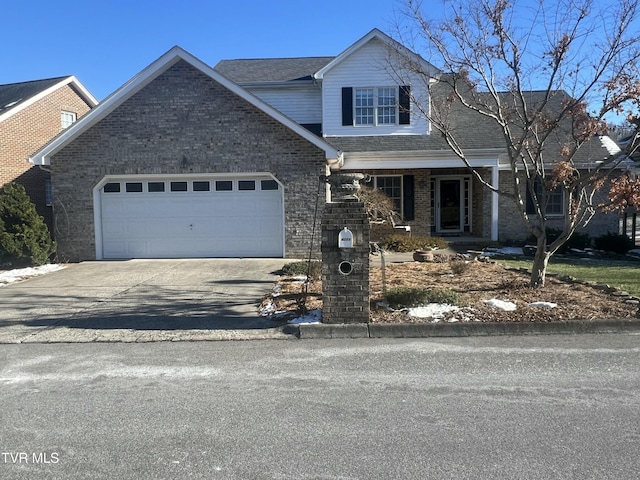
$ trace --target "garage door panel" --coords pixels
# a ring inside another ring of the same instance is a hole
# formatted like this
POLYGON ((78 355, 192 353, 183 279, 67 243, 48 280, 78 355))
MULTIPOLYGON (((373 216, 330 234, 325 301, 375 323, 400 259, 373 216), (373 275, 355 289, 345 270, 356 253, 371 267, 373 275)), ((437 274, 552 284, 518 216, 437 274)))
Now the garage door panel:
MULTIPOLYGON (((148 258, 238 256, 283 256, 283 189, 262 191, 193 191, 191 187, 188 192, 146 192, 146 180, 141 180, 145 187, 142 192, 130 193, 101 193, 102 247, 103 258, 148 258)), ((259 179, 255 184, 260 188, 259 179)), ((212 178, 211 185, 215 184, 212 178)))

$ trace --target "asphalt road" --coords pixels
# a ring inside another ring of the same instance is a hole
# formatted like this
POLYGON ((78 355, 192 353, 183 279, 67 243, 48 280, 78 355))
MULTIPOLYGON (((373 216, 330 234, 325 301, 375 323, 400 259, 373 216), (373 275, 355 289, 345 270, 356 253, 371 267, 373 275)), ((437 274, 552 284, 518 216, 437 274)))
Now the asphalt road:
POLYGON ((0 345, 0 479, 185 479, 617 479, 639 479, 638 454, 640 447, 640 335, 607 335, 464 338, 406 340, 385 339, 298 341, 197 342, 129 344, 98 344, 0 345))

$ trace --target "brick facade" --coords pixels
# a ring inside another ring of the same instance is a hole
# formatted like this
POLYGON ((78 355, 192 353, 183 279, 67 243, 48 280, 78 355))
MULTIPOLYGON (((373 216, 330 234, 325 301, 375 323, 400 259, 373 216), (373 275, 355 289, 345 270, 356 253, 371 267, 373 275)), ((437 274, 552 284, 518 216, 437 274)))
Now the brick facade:
POLYGON ((44 217, 49 226, 52 227, 52 214, 50 206, 46 206, 45 197, 45 180, 49 178, 49 174, 36 166, 31 166, 27 161, 30 155, 43 146, 61 131, 61 111, 75 112, 78 119, 90 110, 90 107, 71 85, 67 84, 63 86, 41 99, 12 115, 0 123, 0 186, 12 182, 20 183, 24 186, 29 196, 34 203, 39 214, 44 217))
MULTIPOLYGON (((269 172, 283 183, 285 198, 285 248, 287 257, 305 257, 309 251, 320 175, 326 174, 326 159, 323 151, 259 109, 225 88, 185 61, 179 61, 121 104, 110 114, 69 143, 51 159, 56 229, 60 259, 74 261, 96 259, 93 208, 93 189, 106 175, 131 175, 269 172)), ((319 234, 315 233, 317 244, 314 250, 319 256, 319 234)), ((322 192, 321 205, 325 197, 322 192)))
MULTIPOLYGON (((503 196, 499 196, 499 241, 506 242, 524 242, 530 235, 524 223, 521 219, 520 213, 515 201, 503 196)), ((598 211, 587 226, 578 232, 587 234, 592 237, 597 237, 610 232, 618 233, 620 218, 614 213, 605 214, 598 211)), ((499 182, 500 190, 506 192, 511 191, 513 187, 512 173, 504 171, 500 173, 499 182)), ((559 218, 550 218, 547 223, 548 228, 563 229, 563 218, 559 218)), ((604 202, 606 195, 606 189, 603 189, 596 197, 596 204, 599 197, 604 202)), ((521 182, 521 189, 524 199, 525 184, 524 177, 521 182)))
POLYGON ((370 228, 367 214, 362 203, 350 200, 326 204, 322 220, 322 263, 323 323, 368 323, 370 307, 369 290, 369 244, 370 228), (338 240, 340 232, 345 227, 352 231, 353 237, 353 248, 338 248, 338 240), (344 262, 346 268, 340 271, 340 265, 344 262))

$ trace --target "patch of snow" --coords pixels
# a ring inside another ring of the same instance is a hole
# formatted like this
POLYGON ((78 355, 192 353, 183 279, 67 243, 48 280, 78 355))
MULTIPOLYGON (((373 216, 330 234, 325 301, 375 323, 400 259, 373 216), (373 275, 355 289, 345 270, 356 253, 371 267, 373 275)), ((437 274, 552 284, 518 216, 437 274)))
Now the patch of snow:
POLYGON ((615 155, 621 152, 620 148, 613 139, 606 135, 603 135, 598 137, 603 147, 607 150, 610 155, 615 155))
POLYGON ((519 255, 523 255, 523 249, 520 247, 509 247, 495 248, 489 247, 484 250, 483 255, 489 257, 499 255, 510 256, 519 255))
POLYGON ((633 249, 627 252, 627 254, 631 256, 639 256, 640 258, 640 249, 633 249))
POLYGON ((276 307, 274 303, 270 301, 266 303, 260 308, 259 313, 260 316, 267 316, 271 315, 275 313, 276 307))
POLYGON ((557 307, 556 303, 549 302, 539 301, 537 302, 529 303, 528 306, 530 307, 537 308, 552 309, 557 307))
POLYGON ((518 308, 515 303, 509 301, 505 301, 497 299, 491 299, 489 300, 485 300, 484 303, 489 306, 505 311, 514 311, 518 308))
POLYGON ((286 323, 299 325, 302 324, 316 324, 321 323, 322 315, 322 310, 318 309, 314 309, 316 310, 311 310, 306 314, 296 318, 290 320, 286 323))
POLYGON ((307 280, 307 276, 305 275, 300 275, 292 277, 292 280, 300 282, 306 282, 307 280))
POLYGON ((42 275, 62 269, 67 267, 57 264, 49 264, 40 266, 2 271, 0 269, 0 287, 22 280, 36 276, 42 275))
POLYGON ((447 304, 441 304, 434 303, 423 306, 417 307, 407 309, 410 316, 421 318, 426 318, 441 319, 444 315, 446 313, 453 311, 457 311, 460 309, 458 307, 447 304))

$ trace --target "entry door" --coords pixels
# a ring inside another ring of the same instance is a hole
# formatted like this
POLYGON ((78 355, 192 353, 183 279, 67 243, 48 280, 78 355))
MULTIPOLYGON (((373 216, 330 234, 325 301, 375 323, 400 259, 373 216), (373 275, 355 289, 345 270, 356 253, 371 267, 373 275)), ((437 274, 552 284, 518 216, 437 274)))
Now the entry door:
POLYGON ((464 219, 463 210, 463 196, 462 179, 458 178, 454 179, 439 179, 437 186, 437 198, 438 202, 437 209, 437 228, 439 232, 446 233, 455 233, 463 231, 463 223, 464 219))

